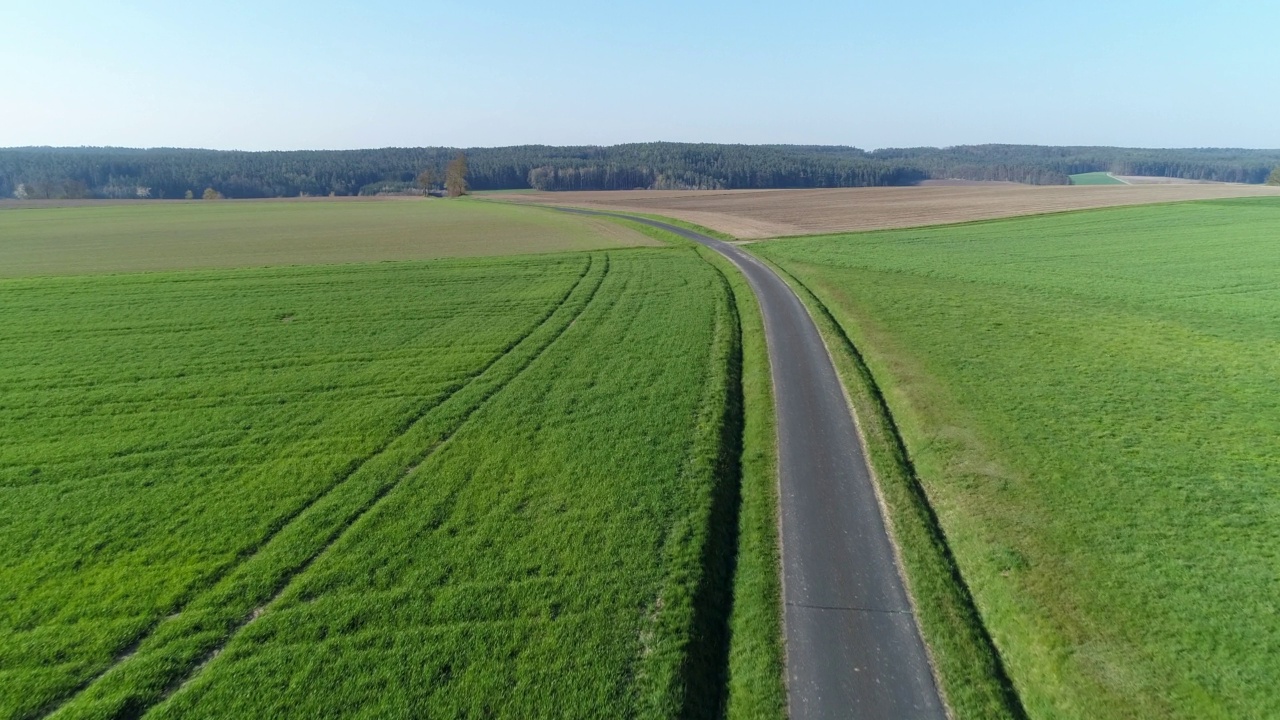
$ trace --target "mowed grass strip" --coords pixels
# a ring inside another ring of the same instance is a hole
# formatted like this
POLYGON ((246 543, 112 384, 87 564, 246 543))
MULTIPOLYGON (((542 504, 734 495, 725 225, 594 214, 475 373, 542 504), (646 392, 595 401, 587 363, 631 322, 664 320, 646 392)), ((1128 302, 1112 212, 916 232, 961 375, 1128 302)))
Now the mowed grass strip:
MULTIPOLYGON (((0 422, 7 430, 0 444, 0 544, 7 548, 0 570, 5 603, 0 622, 0 707, 4 717, 24 717, 48 708, 108 668, 167 616, 180 612, 159 628, 167 633, 193 624, 216 637, 218 622, 200 624, 199 598, 219 577, 245 600, 254 598, 378 487, 394 479, 407 454, 383 452, 410 429, 444 426, 477 374, 537 335, 593 267, 589 256, 577 255, 514 261, 493 261, 3 281, 0 285, 5 317, 0 345, 0 422)), ((428 447, 422 443, 407 450, 409 459, 428 447)))
POLYGON ((951 227, 779 241, 752 247, 805 281, 860 349, 898 424, 921 481, 1026 709, 1032 717, 1271 717, 1279 713, 1280 623, 1275 622, 1275 598, 1280 595, 1280 496, 1274 487, 1280 464, 1274 441, 1280 430, 1280 281, 1274 239, 1280 232, 1280 201, 1255 199, 1106 210, 951 227))
POLYGON ((100 202, 76 206, 0 209, 0 277, 320 264, 504 255, 604 249, 655 244, 653 240, 613 223, 536 208, 465 200, 422 199, 171 202, 100 202))
POLYGON ((701 248, 697 252, 718 268, 730 287, 741 327, 741 449, 737 547, 733 569, 732 606, 728 629, 730 640, 726 682, 727 702, 724 716, 733 720, 785 718, 787 710, 782 625, 781 555, 778 534, 778 495, 776 425, 769 360, 761 311, 757 299, 743 275, 727 260, 711 249, 701 248))
POLYGON ((1071 175, 1070 180, 1072 185, 1125 185, 1126 183, 1116 178, 1109 172, 1091 172, 1071 175))

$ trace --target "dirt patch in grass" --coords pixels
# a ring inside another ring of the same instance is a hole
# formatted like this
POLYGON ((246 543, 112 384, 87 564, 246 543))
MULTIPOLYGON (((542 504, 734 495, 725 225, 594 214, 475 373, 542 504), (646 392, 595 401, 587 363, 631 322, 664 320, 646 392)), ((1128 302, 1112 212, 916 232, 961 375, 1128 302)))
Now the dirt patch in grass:
POLYGON ((1253 185, 1213 184, 1106 186, 1034 186, 1011 184, 785 190, 561 192, 493 196, 516 202, 592 207, 659 214, 691 222, 746 239, 921 226, 1094 208, 1191 200, 1257 196, 1280 196, 1280 188, 1253 185))

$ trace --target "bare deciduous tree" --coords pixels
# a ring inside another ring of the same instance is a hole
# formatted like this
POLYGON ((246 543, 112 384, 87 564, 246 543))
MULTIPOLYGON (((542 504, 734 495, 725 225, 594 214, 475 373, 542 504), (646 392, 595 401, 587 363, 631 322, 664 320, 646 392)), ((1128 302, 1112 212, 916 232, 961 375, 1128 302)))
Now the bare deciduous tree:
POLYGON ((416 179, 416 185, 426 193, 432 190, 437 181, 436 176, 436 172, 434 168, 427 168, 420 173, 416 179))
POLYGON ((466 155, 460 152, 456 158, 449 163, 446 170, 445 186, 449 197, 457 197, 465 194, 469 191, 466 179, 468 171, 466 155))

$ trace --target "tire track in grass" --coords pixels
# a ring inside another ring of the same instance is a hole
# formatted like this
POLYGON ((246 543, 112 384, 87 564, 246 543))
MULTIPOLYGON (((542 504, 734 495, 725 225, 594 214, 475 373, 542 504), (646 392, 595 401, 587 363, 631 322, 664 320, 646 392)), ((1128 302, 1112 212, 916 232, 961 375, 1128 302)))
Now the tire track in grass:
MULTIPOLYGON (((570 328, 574 326, 593 300, 608 273, 608 256, 606 255, 604 271, 573 319, 562 327, 517 370, 464 412, 460 420, 445 437, 430 447, 416 463, 405 469, 396 481, 385 486, 364 506, 359 509, 351 521, 337 530, 329 541, 301 565, 284 576, 272 597, 256 608, 229 634, 224 642, 208 653, 190 673, 170 684, 163 695, 151 707, 160 704, 195 680, 208 664, 214 660, 241 630, 268 612, 286 592, 293 579, 302 574, 341 540, 360 520, 371 512, 410 475, 415 472, 461 429, 472 416, 534 363, 570 328)), ((446 498, 445 507, 451 507, 456 490, 450 497, 446 498)), ((123 716, 132 718, 142 716, 140 714, 123 716)))
POLYGON ((511 342, 491 360, 444 392, 438 400, 427 403, 393 429, 384 443, 362 457, 352 460, 345 469, 336 474, 336 479, 307 502, 269 524, 266 535, 258 542, 239 551, 231 561, 216 569, 196 587, 192 588, 168 613, 145 628, 120 651, 106 668, 87 679, 67 694, 65 698, 36 713, 40 717, 47 716, 116 667, 134 655, 145 640, 153 634, 158 626, 177 617, 203 592, 214 586, 260 552, 303 514, 320 503, 346 482, 371 460, 384 452, 435 408, 440 407, 481 376, 549 320, 556 311, 565 305, 590 271, 593 262, 590 258, 576 280, 570 287, 524 334, 511 342))
POLYGON ((603 255, 603 266, 589 289, 578 293, 596 265, 596 255, 592 254, 573 286, 521 337, 513 341, 495 358, 395 430, 391 438, 372 453, 353 463, 350 471, 308 503, 291 514, 262 541, 206 584, 207 591, 184 600, 176 610, 149 626, 105 668, 60 699, 28 717, 80 716, 124 718, 137 717, 172 694, 216 656, 237 632, 262 614, 300 573, 306 570, 353 526, 444 444, 475 412, 540 357, 564 333, 591 304, 609 272, 609 255, 603 255), (303 524, 322 524, 325 517, 308 518, 309 510, 319 517, 325 514, 321 506, 342 492, 367 467, 377 471, 380 460, 394 462, 394 479, 376 486, 374 493, 320 538, 320 548, 300 556, 291 544, 287 533, 303 524), (169 676, 165 678, 143 677, 135 684, 128 672, 129 663, 141 654, 165 656, 168 643, 196 643, 201 651, 193 658, 158 657, 160 667, 147 674, 145 667, 139 674, 169 676), (424 426, 434 410, 440 410, 445 424, 422 449, 395 464, 395 446, 417 432, 431 432, 424 426), (485 376, 503 361, 514 357, 519 348, 542 331, 550 336, 503 379, 501 371, 494 371, 495 379, 486 389, 485 376), (226 603, 244 602, 246 588, 253 596, 267 598, 254 604, 247 614, 189 620, 188 627, 179 627, 188 615, 200 615, 201 605, 211 607, 204 612, 226 616, 226 603), (262 579, 252 577, 254 561, 270 562, 272 550, 294 558, 271 574, 277 578, 264 589, 262 579), (101 684, 124 673, 113 696, 111 687, 95 692, 101 684), (557 327, 552 321, 559 313, 573 316, 557 327), (574 295, 586 296, 574 311, 574 295), (462 408, 447 408, 456 397, 462 408), (145 688, 139 692, 131 691, 133 684, 145 688), (77 704, 89 704, 77 714, 77 704), (107 696, 86 698, 86 693, 107 696), (248 588, 237 587, 242 581, 248 588))

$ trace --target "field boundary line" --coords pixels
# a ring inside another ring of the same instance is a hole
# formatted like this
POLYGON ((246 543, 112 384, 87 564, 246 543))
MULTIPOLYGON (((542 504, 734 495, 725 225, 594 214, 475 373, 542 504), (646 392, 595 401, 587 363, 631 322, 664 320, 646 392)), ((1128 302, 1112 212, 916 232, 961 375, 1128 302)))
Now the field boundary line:
MULTIPOLYGON (((56 714, 136 655, 144 644, 164 624, 180 616, 184 610, 236 570, 260 553, 306 511, 316 506, 370 462, 384 453, 430 413, 472 385, 494 366, 547 324, 556 313, 565 306, 594 266, 596 253, 590 253, 582 271, 564 294, 524 333, 478 370, 458 383, 436 402, 429 404, 395 429, 390 438, 373 452, 353 462, 347 472, 300 509, 290 514, 259 543, 236 559, 189 597, 185 597, 177 607, 150 625, 118 654, 111 664, 78 686, 51 706, 34 713, 32 717, 45 718, 56 714)), ((596 284, 588 293, 581 309, 509 378, 485 394, 457 420, 455 427, 400 473, 400 477, 384 486, 348 521, 336 529, 321 548, 295 569, 282 576, 281 585, 265 603, 256 607, 240 625, 232 629, 226 640, 197 666, 197 670, 215 656, 235 634, 278 597, 295 576, 303 572, 353 525, 422 464, 463 426, 470 417, 550 348, 590 305, 609 272, 609 257, 605 254, 604 267, 596 284)), ((138 716, 173 693, 173 688, 166 688, 165 695, 150 705, 139 710, 138 716)))

